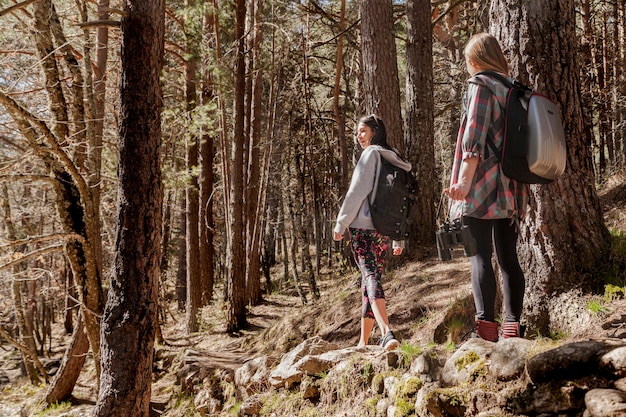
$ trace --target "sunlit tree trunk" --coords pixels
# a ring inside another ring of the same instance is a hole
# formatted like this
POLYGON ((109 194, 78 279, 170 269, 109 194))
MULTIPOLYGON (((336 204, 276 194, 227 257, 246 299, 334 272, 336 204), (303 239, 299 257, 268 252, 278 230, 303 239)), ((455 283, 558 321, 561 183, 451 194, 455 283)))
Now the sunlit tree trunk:
POLYGON ((102 333, 102 375, 98 400, 94 412, 95 416, 109 416, 148 417, 150 410, 154 338, 157 324, 158 289, 162 218, 162 190, 160 162, 162 97, 159 77, 163 61, 165 2, 157 0, 134 0, 132 4, 125 4, 125 15, 122 19, 121 78, 119 144, 118 220, 115 258, 110 290, 103 318, 102 333))

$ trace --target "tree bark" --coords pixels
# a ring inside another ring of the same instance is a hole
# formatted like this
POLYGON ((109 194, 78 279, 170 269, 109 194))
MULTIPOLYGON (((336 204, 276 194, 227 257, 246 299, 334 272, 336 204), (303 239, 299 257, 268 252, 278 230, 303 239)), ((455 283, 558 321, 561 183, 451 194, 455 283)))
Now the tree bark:
POLYGON ((575 32, 575 13, 574 0, 561 0, 553 2, 521 2, 510 0, 493 0, 491 7, 491 31, 501 42, 511 65, 512 75, 553 100, 560 106, 567 143, 567 167, 564 175, 550 185, 536 185, 531 187, 531 205, 521 228, 520 259, 527 278, 525 305, 525 317, 531 328, 546 334, 549 329, 572 330, 576 325, 572 317, 565 314, 565 303, 575 303, 575 290, 582 288, 597 288, 602 284, 601 275, 596 273, 604 264, 610 248, 610 237, 603 221, 602 212, 594 185, 591 151, 591 137, 583 126, 577 56, 578 42, 575 32))
MULTIPOLYGON (((214 218, 213 214, 214 200, 214 161, 214 137, 211 131, 203 132, 200 148, 200 175, 199 179, 200 191, 200 251, 202 298, 202 305, 208 305, 212 301, 214 289, 214 258, 215 254, 214 245, 214 218)), ((203 105, 207 106, 215 99, 214 86, 211 70, 204 66, 203 72, 201 100, 203 105)), ((216 40, 212 35, 215 31, 214 15, 206 11, 204 17, 204 33, 211 38, 210 46, 214 48, 216 40)), ((216 119, 217 113, 211 109, 210 114, 212 120, 216 119)))
POLYGON ((54 404, 65 400, 71 396, 74 387, 77 381, 85 361, 86 355, 89 349, 89 340, 84 330, 84 323, 82 319, 82 314, 79 314, 76 323, 70 344, 67 348, 59 369, 56 374, 46 393, 45 400, 47 404, 54 404))
POLYGON ((374 113, 381 117, 386 126, 388 143, 404 153, 403 125, 400 101, 400 92, 393 18, 393 0, 362 0, 360 4, 362 57, 363 65, 363 83, 365 107, 366 113, 374 113))
POLYGON ((247 174, 246 199, 246 228, 247 250, 246 257, 247 261, 246 268, 246 291, 248 305, 258 305, 262 300, 260 258, 260 246, 262 233, 261 208, 260 199, 265 191, 262 187, 261 170, 261 132, 263 77, 263 69, 260 58, 261 46, 263 38, 261 15, 263 8, 264 0, 250 0, 250 20, 252 24, 250 31, 248 53, 250 57, 249 71, 252 75, 251 80, 250 101, 251 105, 250 112, 250 128, 248 142, 247 174))
MULTIPOLYGON (((187 203, 186 208, 186 231, 187 267, 186 284, 187 288, 186 297, 186 333, 190 334, 199 331, 198 315, 202 304, 202 286, 200 268, 200 219, 199 184, 198 180, 199 138, 194 129, 189 129, 190 132, 186 135, 186 165, 187 173, 186 196, 187 203)), ((187 52, 189 56, 186 63, 185 84, 187 119, 190 124, 194 121, 193 111, 198 105, 197 83, 198 85, 197 66, 199 51, 199 47, 194 33, 187 33, 187 52)), ((195 4, 194 0, 188 0, 188 7, 193 8, 195 4)), ((191 22, 187 21, 188 26, 193 26, 191 22)), ((193 30, 187 27, 188 31, 193 30)))
POLYGON ((160 163, 162 99, 159 76, 163 61, 165 2, 157 0, 137 0, 125 4, 125 15, 121 22, 122 33, 121 66, 122 76, 120 106, 118 189, 119 202, 115 260, 111 285, 103 319, 102 334, 102 374, 99 397, 94 412, 95 416, 148 416, 150 409, 153 351, 157 319, 158 289, 161 234, 162 187, 160 163))
POLYGON ((433 243, 435 235, 435 207, 438 200, 438 183, 432 179, 438 177, 435 168, 434 135, 434 114, 432 36, 429 0, 407 0, 407 46, 406 98, 405 137, 406 157, 413 165, 416 176, 417 186, 419 197, 415 202, 416 206, 410 238, 412 242, 424 244, 433 243))
POLYGON ((245 253, 241 240, 245 230, 243 217, 244 209, 244 192, 243 188, 244 168, 243 162, 245 106, 244 100, 245 94, 245 45, 244 30, 246 11, 246 0, 237 0, 235 14, 235 32, 236 52, 234 78, 234 125, 233 140, 231 145, 230 162, 231 174, 225 183, 230 189, 230 201, 227 207, 229 212, 228 219, 230 226, 228 231, 226 249, 226 265, 228 286, 227 291, 227 332, 235 332, 244 328, 247 323, 245 307, 246 296, 245 253))

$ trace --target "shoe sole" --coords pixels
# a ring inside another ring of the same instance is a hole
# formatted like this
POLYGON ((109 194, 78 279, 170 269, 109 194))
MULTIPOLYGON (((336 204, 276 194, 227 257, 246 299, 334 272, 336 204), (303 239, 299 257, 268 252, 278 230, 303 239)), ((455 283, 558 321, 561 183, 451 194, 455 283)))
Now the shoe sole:
POLYGON ((394 339, 388 342, 387 343, 384 347, 385 350, 390 351, 396 349, 399 345, 399 341, 398 341, 394 339))

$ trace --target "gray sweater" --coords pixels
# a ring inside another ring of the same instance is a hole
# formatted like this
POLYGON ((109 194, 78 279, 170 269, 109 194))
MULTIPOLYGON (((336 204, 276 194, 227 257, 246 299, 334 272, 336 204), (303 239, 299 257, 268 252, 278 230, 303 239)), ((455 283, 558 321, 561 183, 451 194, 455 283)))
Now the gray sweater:
MULTIPOLYGON (((381 156, 394 165, 408 171, 412 168, 411 164, 400 159, 394 151, 383 148, 377 145, 369 145, 363 152, 355 168, 350 185, 339 213, 337 219, 334 231, 338 233, 343 234, 348 227, 373 230, 375 229, 372 220, 369 207, 368 194, 373 202, 374 201, 379 171, 381 156)), ((394 242, 393 247, 404 246, 399 242, 394 242)))

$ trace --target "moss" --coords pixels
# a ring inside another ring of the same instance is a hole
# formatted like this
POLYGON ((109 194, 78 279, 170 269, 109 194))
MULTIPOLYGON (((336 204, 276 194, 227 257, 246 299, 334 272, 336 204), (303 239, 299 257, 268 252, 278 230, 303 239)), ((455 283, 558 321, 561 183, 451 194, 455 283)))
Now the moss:
POLYGON ((611 284, 607 284, 605 287, 604 300, 605 302, 609 302, 622 298, 624 298, 625 294, 625 288, 623 287, 611 284))
POLYGON ((378 395, 370 398, 366 399, 365 404, 366 410, 374 414, 376 413, 376 409, 379 399, 378 395))
POLYGON ((474 380, 478 378, 479 377, 487 375, 487 369, 485 365, 485 361, 483 360, 478 364, 474 367, 470 373, 470 375, 474 380))
POLYGON ((381 394, 384 390, 384 375, 382 374, 376 374, 373 378, 371 384, 372 390, 376 393, 381 394))
POLYGON ((425 400, 428 402, 433 400, 441 404, 443 403, 448 404, 456 408, 465 408, 467 403, 469 402, 469 396, 468 392, 459 390, 459 389, 453 387, 451 388, 439 388, 432 391, 426 396, 425 400))
POLYGON ((410 415, 413 414, 414 410, 415 410, 414 403, 406 399, 400 399, 396 401, 396 408, 395 412, 394 417, 405 417, 410 415))
POLYGON ((416 377, 409 377, 403 382, 398 391, 398 396, 402 398, 409 398, 414 397, 421 388, 422 388, 423 384, 420 378, 416 377))
POLYGON ((456 366, 459 371, 472 364, 480 360, 480 357, 476 352, 470 351, 456 360, 455 363, 456 366))

